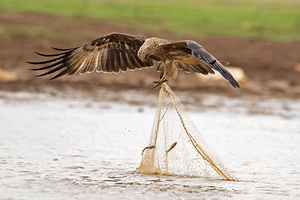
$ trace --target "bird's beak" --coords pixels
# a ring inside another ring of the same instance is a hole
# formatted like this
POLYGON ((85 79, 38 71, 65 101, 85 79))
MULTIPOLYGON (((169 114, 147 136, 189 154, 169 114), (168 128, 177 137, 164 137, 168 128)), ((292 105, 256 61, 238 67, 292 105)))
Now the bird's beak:
POLYGON ((149 56, 144 53, 145 52, 138 51, 138 56, 141 61, 146 61, 147 60, 149 56))

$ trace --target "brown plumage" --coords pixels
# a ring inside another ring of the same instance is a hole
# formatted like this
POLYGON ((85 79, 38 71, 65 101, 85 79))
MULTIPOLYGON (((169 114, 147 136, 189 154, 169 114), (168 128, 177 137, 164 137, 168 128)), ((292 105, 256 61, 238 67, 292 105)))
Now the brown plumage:
POLYGON ((237 82, 226 68, 199 44, 190 40, 177 41, 175 42, 168 40, 154 37, 147 39, 141 36, 117 33, 111 33, 78 47, 67 49, 52 48, 60 52, 56 54, 43 54, 36 52, 39 56, 51 57, 51 59, 40 62, 27 62, 36 65, 46 65, 39 68, 35 68, 31 70, 45 70, 45 72, 37 76, 42 76, 58 72, 52 79, 67 75, 73 75, 77 73, 82 74, 95 72, 114 73, 125 72, 129 70, 133 70, 149 68, 155 66, 155 61, 159 62, 157 71, 161 73, 161 77, 158 83, 162 82, 167 78, 172 78, 176 80, 178 69, 189 73, 193 72, 205 74, 214 74, 214 70, 218 71, 222 76, 230 82, 233 87, 240 87, 237 82))

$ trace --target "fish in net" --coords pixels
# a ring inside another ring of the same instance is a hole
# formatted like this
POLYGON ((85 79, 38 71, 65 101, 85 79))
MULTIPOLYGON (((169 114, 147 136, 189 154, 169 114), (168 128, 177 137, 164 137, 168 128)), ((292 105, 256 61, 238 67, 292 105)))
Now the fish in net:
POLYGON ((198 177, 214 177, 232 181, 236 180, 219 156, 211 150, 192 121, 184 107, 171 89, 166 83, 162 83, 159 95, 158 105, 151 133, 147 147, 144 148, 142 152, 142 160, 138 169, 138 173, 153 174, 175 175, 198 177))

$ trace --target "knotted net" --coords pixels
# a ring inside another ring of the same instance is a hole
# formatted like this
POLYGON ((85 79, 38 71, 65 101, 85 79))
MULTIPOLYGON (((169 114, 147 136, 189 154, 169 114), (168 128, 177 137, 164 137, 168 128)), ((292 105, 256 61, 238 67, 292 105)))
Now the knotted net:
POLYGON ((160 88, 158 105, 148 145, 142 152, 142 160, 138 170, 139 173, 153 174, 176 175, 202 177, 221 177, 226 180, 235 181, 235 179, 232 174, 228 171, 223 162, 218 155, 210 149, 206 142, 205 142, 197 128, 187 114, 185 109, 169 86, 165 83, 163 83, 160 88))

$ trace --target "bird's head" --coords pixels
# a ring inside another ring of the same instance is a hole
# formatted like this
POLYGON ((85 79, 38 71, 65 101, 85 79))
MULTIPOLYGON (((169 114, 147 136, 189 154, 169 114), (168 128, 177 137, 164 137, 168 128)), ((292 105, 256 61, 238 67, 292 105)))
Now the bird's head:
POLYGON ((144 49, 141 47, 138 52, 138 56, 140 60, 144 62, 145 61, 149 58, 150 55, 146 49, 144 49))
POLYGON ((138 52, 138 56, 141 61, 146 61, 150 56, 155 54, 156 51, 158 46, 159 46, 160 42, 161 39, 153 37, 146 40, 140 48, 138 52))

